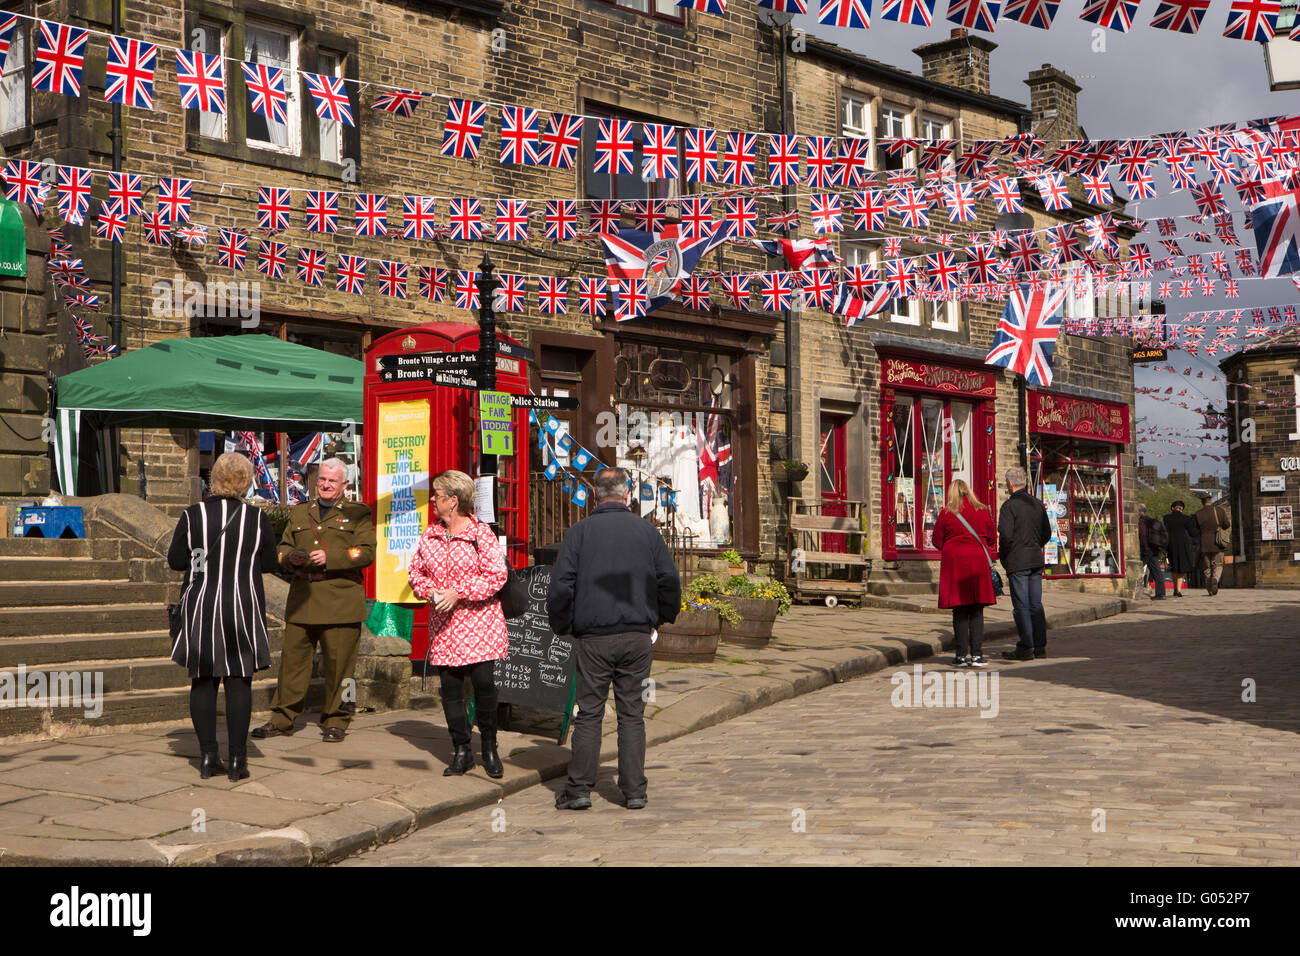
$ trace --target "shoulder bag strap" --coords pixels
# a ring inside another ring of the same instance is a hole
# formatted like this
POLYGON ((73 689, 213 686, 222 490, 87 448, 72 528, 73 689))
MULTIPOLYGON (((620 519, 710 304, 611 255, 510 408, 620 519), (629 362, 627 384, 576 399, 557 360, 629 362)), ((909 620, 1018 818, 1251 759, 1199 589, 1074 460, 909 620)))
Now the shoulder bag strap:
POLYGON ((992 560, 987 547, 979 536, 973 529, 963 516, 953 511, 954 516, 961 522, 968 532, 974 536, 986 555, 986 559, 988 559, 990 569, 994 569, 994 563, 992 560))

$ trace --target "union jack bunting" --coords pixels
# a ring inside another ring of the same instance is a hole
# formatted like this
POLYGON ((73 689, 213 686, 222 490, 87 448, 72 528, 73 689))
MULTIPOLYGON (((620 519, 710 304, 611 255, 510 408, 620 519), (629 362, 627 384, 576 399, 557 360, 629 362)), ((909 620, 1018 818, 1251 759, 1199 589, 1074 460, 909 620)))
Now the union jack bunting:
POLYGON ((387 235, 386 213, 387 209, 387 196, 383 195, 358 193, 354 198, 354 227, 357 235, 378 236, 387 235))
POLYGON ((843 232, 841 200, 839 194, 815 194, 810 197, 812 222, 815 234, 828 234, 843 232))
POLYGON ((840 138, 838 153, 835 164, 836 174, 840 183, 849 187, 863 186, 867 180, 870 163, 870 142, 867 138, 853 137, 840 138))
POLYGON ((842 28, 866 29, 870 27, 869 12, 869 0, 821 0, 819 15, 819 23, 842 28))
POLYGON ((143 194, 141 184, 141 176, 133 174, 107 172, 109 181, 108 202, 107 207, 109 211, 118 213, 127 218, 143 214, 143 194))
POLYGON ((509 164, 538 165, 538 152, 540 143, 538 110, 524 107, 503 107, 501 113, 501 131, 500 162, 509 164))
POLYGON ((323 286, 324 277, 327 269, 326 255, 323 250, 299 247, 297 251, 297 262, 296 271, 297 279, 311 286, 323 286))
POLYGON ((660 124, 642 124, 643 136, 642 140, 643 162, 642 178, 646 180, 657 179, 675 179, 679 177, 676 131, 675 126, 660 124))
POLYGON ((598 131, 595 143, 595 160, 592 172, 612 175, 633 173, 633 157, 635 146, 632 136, 632 122, 615 119, 600 119, 598 123, 598 131))
POLYGON ((176 68, 182 106, 187 109, 193 109, 220 114, 226 114, 224 62, 220 55, 209 56, 198 52, 177 49, 176 54, 176 68))
POLYGON ((433 197, 415 196, 403 196, 403 220, 402 237, 406 239, 415 239, 419 240, 436 238, 435 201, 433 197))
MULTIPOLYGON (((42 177, 44 163, 24 160, 9 160, 6 164, 4 172, 6 183, 6 200, 39 207, 43 204, 45 193, 48 187, 42 177)), ((140 177, 136 176, 135 181, 138 189, 140 177)))
POLYGON ((192 246, 201 246, 206 244, 208 236, 208 228, 205 226, 191 225, 182 226, 175 230, 174 234, 176 239, 183 241, 192 246))
POLYGON ((711 301, 709 280, 701 276, 692 275, 683 280, 680 293, 684 305, 688 308, 695 311, 708 311, 711 306, 711 301))
POLYGON ((800 168, 799 138, 794 135, 770 134, 768 138, 768 164, 769 180, 772 185, 782 186, 800 183, 800 168))
POLYGON ((47 268, 52 280, 61 285, 69 282, 76 278, 84 275, 84 261, 79 258, 67 259, 50 261, 47 268))
POLYGON ((854 228, 858 230, 878 231, 884 228, 885 221, 889 208, 884 190, 868 189, 853 192, 853 202, 854 228))
POLYGON ((756 200, 748 197, 738 197, 725 200, 725 211, 724 218, 730 227, 731 238, 747 238, 757 235, 757 223, 756 200))
POLYGON ((106 207, 101 207, 97 217, 96 228, 96 237, 114 242, 119 242, 123 241, 126 227, 128 220, 125 216, 106 207))
POLYGON ((842 169, 837 165, 834 138, 822 136, 805 136, 807 163, 806 183, 809 187, 815 189, 828 189, 840 185, 839 177, 842 169))
POLYGON ((480 298, 477 285, 477 273, 469 270, 457 270, 456 307, 470 311, 477 311, 480 307, 480 298))
POLYGON ((529 237, 527 204, 527 200, 509 199, 497 199, 496 204, 496 241, 527 242, 529 237))
POLYGON ((1160 0, 1150 26, 1155 28, 1191 34, 1197 33, 1201 25, 1204 16, 1210 5, 1210 0, 1160 0))
POLYGON ((337 192, 308 190, 305 194, 305 212, 308 231, 327 234, 335 234, 338 230, 339 196, 337 192))
POLYGON ((546 129, 541 135, 540 142, 541 146, 538 158, 538 164, 561 169, 572 169, 576 161, 577 151, 581 144, 583 117, 561 113, 550 113, 546 129))
POLYGON ((717 160, 716 131, 711 129, 684 129, 685 146, 684 153, 686 168, 686 181, 692 183, 717 183, 718 164, 717 160))
POLYGON ((884 0, 880 15, 882 19, 922 26, 930 26, 932 22, 935 0, 884 0))
POLYGON ((624 321, 635 318, 643 317, 647 314, 649 301, 648 280, 642 279, 625 279, 623 280, 611 280, 615 294, 616 312, 615 317, 617 321, 624 321))
POLYGON ((1059 7, 1059 0, 1008 0, 1000 16, 1004 20, 1013 20, 1029 26, 1045 30, 1050 28, 1059 7))
POLYGON ((219 260, 224 267, 241 272, 245 269, 247 241, 247 235, 239 231, 222 227, 219 232, 218 247, 219 260))
POLYGON ((444 136, 441 148, 441 154, 468 159, 477 159, 486 116, 486 107, 484 103, 462 99, 449 99, 444 129, 444 136))
POLYGON ((494 307, 497 311, 512 312, 523 311, 526 305, 527 291, 526 277, 518 274, 502 273, 499 277, 499 281, 494 294, 494 307))
POLYGON ((192 181, 174 178, 161 178, 159 182, 157 209, 164 223, 190 223, 190 212, 192 181))
MULTIPOLYGON (((0 20, 0 71, 2 71, 5 64, 11 47, 14 34, 20 19, 18 15, 8 15, 6 19, 0 20)), ((0 17, 6 16, 0 12, 0 17)))
POLYGON ((85 50, 89 37, 89 31, 38 19, 38 30, 32 86, 36 90, 60 93, 71 96, 80 96, 82 72, 84 65, 85 50))
POLYGON ((336 290, 358 295, 363 293, 367 264, 367 260, 363 257, 344 254, 338 254, 337 269, 336 290))
POLYGON ((681 8, 691 9, 700 12, 721 15, 725 14, 727 0, 677 0, 676 5, 681 8))
POLYGON ((807 12, 807 0, 759 0, 758 5, 759 7, 771 9, 777 12, 786 12, 790 13, 803 14, 807 12))
POLYGON ((567 314, 567 279, 559 277, 539 277, 538 298, 539 311, 543 314, 567 314))
POLYGON ((998 264, 995 248, 993 244, 975 244, 965 249, 966 261, 966 269, 972 280, 977 283, 984 284, 994 281, 993 273, 998 264))
POLYGON ((418 275, 419 295, 432 302, 443 302, 447 287, 448 271, 444 268, 425 266, 419 266, 418 275))
POLYGON ((57 206, 60 217, 70 224, 81 225, 87 212, 92 185, 92 174, 90 170, 69 166, 58 166, 57 171, 57 206))
POLYGON ((330 120, 350 126, 355 126, 350 102, 344 79, 304 71, 302 74, 304 82, 313 99, 317 118, 330 120))
POLYGON ((607 310, 607 280, 603 278, 580 278, 578 294, 580 313, 585 315, 604 316, 607 310))
MULTIPOLYGON (((1289 190, 1280 183, 1265 184, 1266 199, 1250 207, 1252 227, 1255 235, 1259 258, 1260 274, 1264 279, 1300 272, 1300 190, 1289 190)), ((1246 265, 1251 265, 1249 250, 1238 250, 1238 263, 1244 273, 1246 265)))
POLYGON ((270 240, 259 240, 258 271, 274 279, 282 279, 287 262, 287 244, 270 240))
POLYGON ((799 214, 797 210, 779 212, 766 218, 767 227, 778 233, 787 233, 799 227, 799 214))
POLYGON ((712 212, 712 201, 709 197, 692 196, 680 199, 680 227, 683 238, 702 238, 712 235, 716 227, 712 212))
POLYGON ((885 272, 884 283, 888 289, 891 298, 909 298, 914 295, 916 282, 915 259, 890 259, 885 262, 885 272))
POLYGON ((929 226, 928 213, 930 203, 923 190, 911 187, 895 191, 894 210, 906 228, 918 228, 929 226))
POLYGON ((372 108, 381 110, 407 117, 412 116, 416 107, 424 97, 423 92, 404 90, 387 90, 379 93, 373 103, 372 108))
POLYGON ((785 271, 763 273, 760 276, 760 288, 764 311, 771 312, 789 310, 792 306, 792 273, 785 271))
POLYGON ((474 241, 482 239, 482 220, 480 208, 480 200, 476 198, 466 198, 464 199, 452 199, 449 203, 449 220, 451 227, 451 239, 459 241, 474 241))
POLYGON ((622 207, 618 201, 610 200, 590 200, 589 204, 590 216, 590 231, 594 233, 617 233, 619 230, 622 207))
POLYGON ((872 292, 881 285, 877 270, 863 263, 848 266, 844 271, 845 283, 855 295, 862 297, 869 297, 872 292))
POLYGON ((287 94, 283 69, 269 67, 264 64, 252 64, 241 61, 241 66, 249 99, 250 109, 256 114, 276 123, 287 124, 287 94))
POLYGON ((285 231, 289 228, 290 214, 290 192, 289 188, 273 187, 259 187, 259 191, 257 207, 259 228, 271 232, 285 231))
POLYGON ((835 279, 835 273, 831 270, 814 269, 798 272, 801 282, 802 303, 806 307, 813 307, 828 308, 833 304, 837 283, 835 279))
POLYGON ((1280 0, 1232 0, 1226 25, 1223 35, 1229 38, 1265 43, 1273 38, 1280 10, 1280 0))
POLYGON ((1021 375, 1030 383, 1046 388, 1052 381, 1052 359, 1056 340, 1059 334, 1066 291, 1065 287, 1031 289, 1029 285, 1018 284, 1013 287, 1001 320, 996 330, 992 347, 985 360, 986 364, 1005 367, 1021 375))
POLYGON ((948 182, 942 187, 943 201, 949 211, 951 222, 964 222, 976 220, 975 202, 973 184, 965 182, 948 182))
POLYGON ((638 202, 633 205, 635 224, 636 228, 651 232, 660 231, 667 223, 667 201, 654 199, 638 202))
POLYGON ((1227 209, 1223 194, 1215 184, 1211 183, 1193 185, 1190 191, 1199 211, 1203 215, 1216 215, 1226 213, 1227 209))
POLYGON ((749 303, 750 295, 750 276, 743 274, 726 274, 722 278, 723 293, 732 308, 741 311, 751 311, 749 303))
POLYGON ((544 212, 544 237, 553 242, 562 242, 573 241, 577 235, 576 200, 548 200, 544 212))
POLYGON ((1000 0, 949 0, 947 19, 969 29, 976 29, 993 33, 1001 5, 1000 0))
POLYGON ((1039 192, 1046 209, 1050 211, 1061 211, 1072 208, 1068 186, 1065 174, 1058 171, 1044 171, 1041 175, 1033 179, 1033 183, 1039 192))
POLYGON ((1131 29, 1133 18, 1139 5, 1139 0, 1085 0, 1084 8, 1079 19, 1098 24, 1112 30, 1126 33, 1131 29))
POLYGON ((105 101, 144 108, 153 109, 153 84, 157 53, 156 45, 110 35, 106 71, 105 101))
POLYGON ((378 260, 378 275, 381 296, 405 299, 407 294, 408 266, 404 263, 382 260, 378 260))

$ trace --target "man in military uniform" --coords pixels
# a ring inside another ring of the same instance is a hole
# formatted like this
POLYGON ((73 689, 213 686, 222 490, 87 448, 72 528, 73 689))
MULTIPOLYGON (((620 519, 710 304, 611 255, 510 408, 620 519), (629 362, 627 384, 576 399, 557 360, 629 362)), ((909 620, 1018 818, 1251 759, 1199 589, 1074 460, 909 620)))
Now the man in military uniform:
POLYGON ((366 505, 346 500, 347 465, 335 457, 322 462, 316 481, 317 499, 292 508, 279 547, 280 566, 293 575, 286 607, 286 624, 277 688, 271 706, 271 721, 251 732, 256 739, 293 734, 295 721, 304 708, 317 642, 322 652, 326 696, 320 720, 325 742, 342 742, 351 716, 343 707, 343 681, 353 676, 362 622, 366 613, 362 569, 374 562, 376 543, 372 514, 366 505))

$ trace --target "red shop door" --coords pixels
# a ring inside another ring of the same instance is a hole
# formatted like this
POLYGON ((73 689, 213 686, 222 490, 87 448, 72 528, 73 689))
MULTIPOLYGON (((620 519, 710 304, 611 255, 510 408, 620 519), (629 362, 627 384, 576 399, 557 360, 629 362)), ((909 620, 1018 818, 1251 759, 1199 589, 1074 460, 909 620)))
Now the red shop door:
MULTIPOLYGON (((822 413, 820 421, 820 486, 823 505, 822 513, 827 516, 841 517, 846 515, 847 487, 846 446, 847 416, 822 413)), ((847 536, 840 534, 822 534, 821 548, 824 552, 843 553, 847 551, 847 536)))

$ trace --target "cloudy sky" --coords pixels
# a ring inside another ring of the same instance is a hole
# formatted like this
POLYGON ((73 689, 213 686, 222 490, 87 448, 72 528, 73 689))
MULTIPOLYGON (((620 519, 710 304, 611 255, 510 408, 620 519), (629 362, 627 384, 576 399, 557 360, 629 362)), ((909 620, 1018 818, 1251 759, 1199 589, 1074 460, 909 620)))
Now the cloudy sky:
MULTIPOLYGON (((1101 29, 1078 18, 1082 0, 1063 2, 1050 30, 1043 31, 1012 22, 998 22, 994 34, 977 34, 998 43, 991 60, 993 94, 1027 104, 1026 75, 1047 63, 1073 76, 1083 89, 1079 96, 1079 119, 1088 137, 1096 139, 1134 137, 1270 116, 1300 114, 1300 91, 1270 92, 1261 45, 1222 37, 1230 0, 1213 0, 1197 36, 1149 28, 1158 0, 1143 0, 1129 34, 1101 29)), ((1176 406, 1179 401, 1202 409, 1210 400, 1223 409, 1225 393, 1216 358, 1173 351, 1168 362, 1178 370, 1177 374, 1138 367, 1137 385, 1175 388, 1171 402, 1138 397, 1137 414, 1143 423, 1203 434, 1201 416, 1176 406)), ((953 24, 942 18, 948 0, 938 0, 934 26, 928 28, 899 24, 874 17, 869 31, 821 27, 811 15, 796 18, 793 26, 877 60, 918 73, 921 62, 912 49, 948 37, 953 24)), ((1174 297, 1166 302, 1171 322, 1188 311, 1249 307, 1300 301, 1289 278, 1240 281, 1240 297, 1174 297)), ((1179 437, 1188 447, 1143 440, 1138 450, 1164 474, 1173 469, 1199 474, 1227 474, 1227 465, 1206 457, 1189 457, 1199 450, 1226 455, 1226 445, 1179 437)), ((1189 193, 1166 195, 1170 183, 1161 169, 1155 172, 1159 199, 1129 206, 1128 212, 1144 218, 1187 215, 1197 211, 1189 193)), ((1253 236, 1242 228, 1241 204, 1229 190, 1229 200, 1242 244, 1254 250, 1253 236)), ((1185 250, 1207 255, 1223 245, 1182 242, 1185 250)), ((1146 237, 1157 259, 1162 252, 1152 236, 1146 237)), ((1179 233, 1185 235, 1191 227, 1183 220, 1179 233)))

